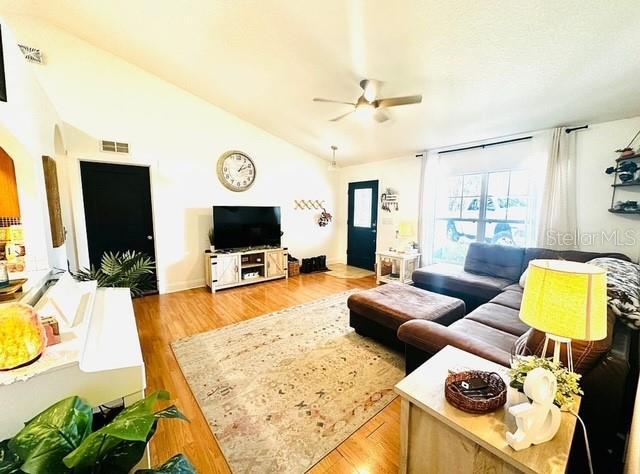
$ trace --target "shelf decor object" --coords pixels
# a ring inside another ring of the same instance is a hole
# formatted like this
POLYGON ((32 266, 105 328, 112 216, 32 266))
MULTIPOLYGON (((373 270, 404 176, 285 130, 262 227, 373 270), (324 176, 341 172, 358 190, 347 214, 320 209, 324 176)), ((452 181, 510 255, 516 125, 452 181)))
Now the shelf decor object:
POLYGON ((554 403, 555 394, 557 389, 557 382, 553 373, 546 369, 539 367, 529 372, 525 380, 523 390, 530 401, 510 407, 508 411, 515 417, 517 430, 513 432, 506 432, 506 441, 514 450, 518 451, 528 448, 533 444, 537 445, 547 442, 554 438, 560 427, 561 421, 561 411, 554 403))
POLYGON ((445 397, 447 401, 457 408, 468 413, 480 414, 492 412, 503 406, 507 400, 507 388, 505 383, 501 376, 494 372, 472 370, 449 374, 445 382, 445 397), (483 380, 486 385, 483 390, 478 390, 469 392, 465 392, 463 383, 468 383, 478 379, 483 380))
POLYGON ((605 338, 607 334, 607 275, 605 269, 590 264, 558 260, 532 260, 528 267, 528 274, 519 317, 526 324, 546 334, 541 356, 546 357, 549 342, 554 342, 553 361, 560 362, 560 346, 566 343, 567 365, 568 369, 573 372, 573 361, 571 349, 571 340, 593 341, 605 338))
POLYGON ((628 200, 626 201, 616 200, 617 191, 624 187, 627 190, 640 189, 640 149, 636 151, 633 148, 633 144, 640 134, 640 129, 626 147, 616 150, 620 155, 615 161, 615 166, 608 167, 605 171, 606 174, 613 176, 611 205, 607 212, 618 214, 640 214, 640 208, 637 200, 628 200))

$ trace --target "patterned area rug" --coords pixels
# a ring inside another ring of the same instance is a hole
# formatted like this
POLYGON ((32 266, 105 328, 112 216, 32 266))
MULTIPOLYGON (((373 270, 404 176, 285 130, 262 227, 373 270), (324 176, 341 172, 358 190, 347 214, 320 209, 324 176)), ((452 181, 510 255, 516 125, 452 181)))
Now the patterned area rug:
POLYGON ((273 472, 302 473, 310 468, 395 398, 393 387, 404 376, 402 355, 357 334, 349 327, 346 300, 351 291, 180 340, 171 344, 178 362, 231 468, 234 473, 269 473, 273 472))

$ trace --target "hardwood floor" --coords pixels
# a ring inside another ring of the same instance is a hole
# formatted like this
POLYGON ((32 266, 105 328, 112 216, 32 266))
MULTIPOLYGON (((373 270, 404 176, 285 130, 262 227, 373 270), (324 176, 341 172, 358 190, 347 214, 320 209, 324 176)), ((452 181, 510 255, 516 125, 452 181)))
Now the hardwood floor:
MULTIPOLYGON (((341 279, 320 273, 301 275, 293 278, 221 291, 214 294, 203 288, 165 295, 149 296, 133 300, 147 373, 147 392, 163 388, 170 391, 174 402, 192 422, 162 421, 151 445, 152 464, 156 465, 179 452, 185 453, 201 474, 231 472, 180 370, 169 344, 174 340, 252 318, 267 313, 310 301, 353 288, 367 288, 375 286, 375 278, 341 279)), ((364 474, 398 472, 400 402, 396 399, 314 467, 312 473, 357 473, 364 474)))

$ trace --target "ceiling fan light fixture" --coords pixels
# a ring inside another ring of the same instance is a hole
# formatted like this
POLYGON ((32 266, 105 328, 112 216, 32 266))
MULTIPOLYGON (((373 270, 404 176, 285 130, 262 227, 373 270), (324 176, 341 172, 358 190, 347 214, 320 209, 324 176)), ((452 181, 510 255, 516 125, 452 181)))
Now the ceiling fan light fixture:
POLYGON ((371 103, 363 101, 356 106, 355 111, 356 116, 363 120, 368 120, 372 119, 375 113, 376 109, 375 105, 371 103))

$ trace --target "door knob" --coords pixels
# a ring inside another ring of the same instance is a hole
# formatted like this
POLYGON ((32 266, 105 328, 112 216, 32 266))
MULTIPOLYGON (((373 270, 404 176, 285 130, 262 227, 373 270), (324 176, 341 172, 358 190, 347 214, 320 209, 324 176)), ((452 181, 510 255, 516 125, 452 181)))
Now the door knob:
POLYGON ((152 235, 148 235, 147 238, 147 240, 151 240, 149 241, 153 240, 153 236, 152 235))

